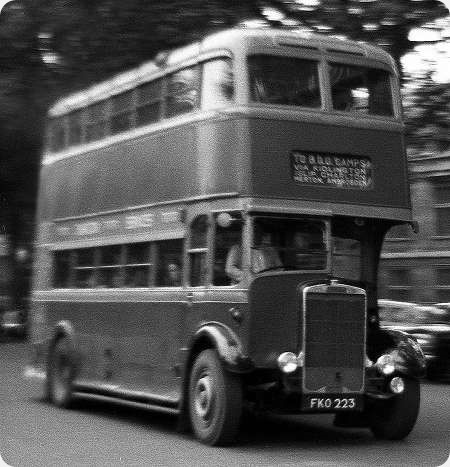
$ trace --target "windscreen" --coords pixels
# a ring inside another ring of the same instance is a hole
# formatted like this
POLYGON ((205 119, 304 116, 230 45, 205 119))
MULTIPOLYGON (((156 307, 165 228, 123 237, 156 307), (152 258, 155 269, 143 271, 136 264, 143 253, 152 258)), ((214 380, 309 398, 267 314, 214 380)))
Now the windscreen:
POLYGON ((253 242, 251 248, 251 266, 253 274, 271 270, 327 270, 327 230, 325 221, 298 219, 289 219, 262 217, 255 217, 253 233, 253 242))

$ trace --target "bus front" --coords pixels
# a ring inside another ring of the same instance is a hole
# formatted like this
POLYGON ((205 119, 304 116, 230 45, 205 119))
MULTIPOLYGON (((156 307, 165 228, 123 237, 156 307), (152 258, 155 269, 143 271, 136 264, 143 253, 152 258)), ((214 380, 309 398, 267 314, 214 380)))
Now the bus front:
POLYGON ((382 332, 378 325, 377 296, 377 268, 384 235, 392 225, 411 221, 411 213, 398 80, 392 59, 380 49, 359 44, 312 38, 308 40, 279 32, 267 37, 250 36, 246 44, 243 94, 247 100, 239 109, 241 126, 247 136, 248 152, 239 192, 244 199, 242 257, 236 260, 236 252, 224 262, 230 280, 249 286, 249 317, 242 335, 245 349, 256 369, 248 379, 249 397, 254 403, 285 411, 338 412, 337 422, 343 425, 368 426, 381 438, 401 438, 407 435, 415 423, 419 404, 418 378, 423 370, 423 360, 420 349, 414 341, 400 334, 382 332), (235 272, 240 266, 243 271, 242 277, 235 272))

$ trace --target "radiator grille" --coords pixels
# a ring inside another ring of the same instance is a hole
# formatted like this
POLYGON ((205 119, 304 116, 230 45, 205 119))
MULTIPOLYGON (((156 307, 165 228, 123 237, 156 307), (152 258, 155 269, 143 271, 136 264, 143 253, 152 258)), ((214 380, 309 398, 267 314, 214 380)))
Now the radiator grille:
MULTIPOLYGON (((364 378, 365 348, 365 293, 352 293, 324 292, 322 287, 320 292, 315 292, 313 287, 305 291, 304 300, 303 352, 305 357, 304 370, 304 387, 305 391, 322 392, 358 392, 363 390, 364 378)), ((360 291, 361 289, 351 288, 360 291)))

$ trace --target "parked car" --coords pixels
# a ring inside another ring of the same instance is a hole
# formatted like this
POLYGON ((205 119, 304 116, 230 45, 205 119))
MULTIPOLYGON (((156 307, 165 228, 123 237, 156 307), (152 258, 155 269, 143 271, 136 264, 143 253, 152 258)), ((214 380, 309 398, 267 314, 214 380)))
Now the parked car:
POLYGON ((414 336, 421 347, 425 355, 427 363, 427 376, 429 379, 444 380, 450 380, 450 303, 442 303, 430 306, 421 305, 409 302, 403 302, 381 299, 378 301, 380 326, 385 329, 393 329, 405 332, 414 336))

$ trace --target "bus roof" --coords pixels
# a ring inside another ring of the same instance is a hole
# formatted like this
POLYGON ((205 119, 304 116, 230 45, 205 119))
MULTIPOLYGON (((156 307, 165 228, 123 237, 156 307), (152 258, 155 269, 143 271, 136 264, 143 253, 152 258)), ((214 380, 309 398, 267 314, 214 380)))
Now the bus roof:
POLYGON ((171 51, 158 54, 156 58, 128 71, 120 73, 107 80, 58 100, 49 110, 49 116, 54 117, 66 114, 78 109, 120 93, 147 81, 158 74, 163 75, 167 70, 221 51, 228 51, 232 53, 245 52, 252 49, 271 48, 293 48, 306 49, 324 55, 331 54, 349 56, 358 56, 382 62, 391 66, 395 71, 395 64, 391 56, 380 48, 363 43, 310 33, 299 30, 234 28, 208 35, 200 41, 171 51))

